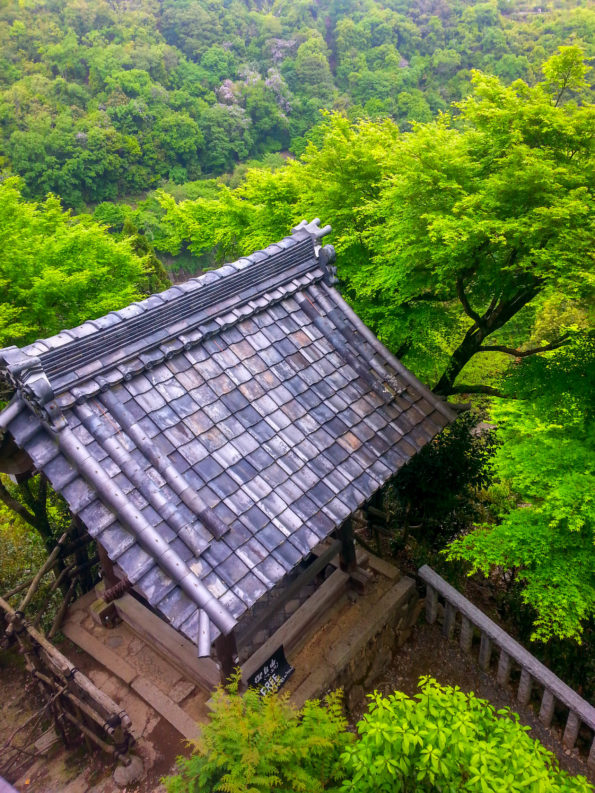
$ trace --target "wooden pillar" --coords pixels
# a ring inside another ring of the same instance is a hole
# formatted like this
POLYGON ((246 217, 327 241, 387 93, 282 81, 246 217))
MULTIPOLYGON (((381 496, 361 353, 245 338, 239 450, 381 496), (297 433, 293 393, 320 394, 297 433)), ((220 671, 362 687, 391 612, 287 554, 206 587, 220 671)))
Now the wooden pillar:
POLYGON ((236 669, 239 665, 239 661, 236 642, 235 632, 231 631, 228 635, 220 634, 217 638, 214 643, 215 652, 220 671, 222 684, 226 684, 236 669))
POLYGON ((340 554, 340 566, 343 571, 348 572, 353 572, 357 566, 352 518, 348 518, 341 526, 339 530, 339 538, 342 544, 340 554))
POLYGON ((97 550, 102 572, 102 576, 105 583, 105 588, 107 589, 119 583, 120 579, 115 574, 113 564, 106 551, 100 543, 96 541, 97 550))
POLYGON ((91 590, 93 586, 93 581, 89 564, 88 544, 84 544, 78 545, 77 541, 83 541, 87 533, 85 528, 78 518, 73 517, 72 521, 74 532, 75 542, 77 546, 75 550, 75 557, 78 570, 78 576, 81 588, 83 594, 91 590))

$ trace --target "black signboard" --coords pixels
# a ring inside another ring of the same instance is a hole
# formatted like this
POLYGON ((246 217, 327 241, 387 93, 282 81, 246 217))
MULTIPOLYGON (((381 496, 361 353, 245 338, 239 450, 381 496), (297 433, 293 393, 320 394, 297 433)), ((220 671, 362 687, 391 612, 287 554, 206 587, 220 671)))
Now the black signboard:
POLYGON ((248 679, 247 683, 248 687, 256 688, 262 696, 279 689, 286 682, 290 675, 294 672, 294 668, 290 666, 285 656, 282 644, 257 671, 248 679))

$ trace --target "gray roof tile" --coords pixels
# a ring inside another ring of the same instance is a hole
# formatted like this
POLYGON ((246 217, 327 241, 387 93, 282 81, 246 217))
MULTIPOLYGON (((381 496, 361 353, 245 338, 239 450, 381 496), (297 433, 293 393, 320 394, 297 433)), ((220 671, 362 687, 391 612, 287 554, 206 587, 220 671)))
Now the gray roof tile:
POLYGON ((288 572, 301 560, 302 556, 298 550, 288 542, 285 542, 271 551, 273 558, 288 572))
MULTIPOLYGON (((136 541, 132 535, 124 529, 116 522, 114 522, 113 516, 110 512, 109 518, 111 522, 105 527, 109 526, 109 530, 103 531, 98 535, 98 539, 110 557, 114 562, 118 562, 123 553, 134 545, 136 541)), ((88 515, 94 506, 92 505, 81 512, 81 516, 85 511, 88 515)))

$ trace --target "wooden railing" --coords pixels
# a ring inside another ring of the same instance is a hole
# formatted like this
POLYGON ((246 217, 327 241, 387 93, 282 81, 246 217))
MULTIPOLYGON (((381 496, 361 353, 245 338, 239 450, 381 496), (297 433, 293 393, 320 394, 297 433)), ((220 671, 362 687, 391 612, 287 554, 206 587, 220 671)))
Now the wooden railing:
MULTIPOLYGON (((76 597, 85 593, 96 583, 98 562, 95 543, 74 519, 38 570, 11 590, 0 595, 0 649, 16 645, 24 657, 27 669, 40 692, 42 705, 39 713, 52 719, 57 736, 68 745, 74 733, 81 734, 89 750, 94 744, 123 764, 128 766, 131 760, 129 751, 134 742, 131 722, 125 711, 96 686, 59 651, 52 641, 62 625, 69 603, 76 597)), ((0 748, 0 772, 15 762, 19 754, 27 753, 27 749, 12 740, 0 748)))
MULTIPOLYGON (((62 738, 65 744, 70 745, 69 734, 72 730, 82 735, 90 750, 94 744, 126 766, 132 761, 129 752, 135 741, 130 719, 125 711, 73 665, 49 640, 27 622, 22 614, 0 597, 0 613, 7 627, 5 635, 14 637, 25 660, 27 669, 37 684, 43 705, 39 713, 48 715, 52 718, 57 735, 62 738)), ((25 749, 10 742, 2 747, 4 757, 0 755, 0 771, 5 771, 5 765, 12 764, 11 752, 18 754, 25 749)))
POLYGON ((444 609, 442 632, 445 637, 452 639, 456 628, 460 645, 465 652, 471 652, 474 635, 480 635, 478 662, 481 669, 490 673, 492 658, 497 654, 496 678, 499 684, 506 685, 510 682, 511 672, 514 667, 521 672, 517 692, 517 699, 520 704, 527 705, 536 690, 541 694, 539 719, 547 728, 551 725, 557 702, 565 712, 565 726, 562 741, 569 750, 575 746, 581 728, 590 733, 590 750, 588 754, 587 764, 591 774, 595 773, 595 708, 580 696, 488 617, 428 566, 424 565, 417 573, 426 585, 426 618, 428 623, 434 623, 437 618, 440 599, 444 609))

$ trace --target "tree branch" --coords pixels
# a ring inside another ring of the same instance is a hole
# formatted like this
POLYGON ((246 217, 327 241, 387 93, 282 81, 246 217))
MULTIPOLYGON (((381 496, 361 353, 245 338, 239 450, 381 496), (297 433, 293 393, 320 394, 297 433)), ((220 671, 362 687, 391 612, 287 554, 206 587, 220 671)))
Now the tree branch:
POLYGON ((482 319, 478 313, 473 310, 464 291, 463 283, 461 278, 457 278, 456 285, 457 295, 462 305, 465 312, 475 323, 477 327, 481 327, 482 319))
POLYGON ((0 499, 12 510, 16 513, 24 520, 37 530, 38 528, 37 522, 35 516, 28 511, 24 506, 9 493, 1 479, 0 480, 0 499))
POLYGON ((540 347, 529 350, 523 351, 501 345, 490 345, 480 346, 476 352, 501 352, 512 356, 521 358, 548 351, 555 350, 569 342, 569 334, 566 334, 556 341, 540 347))
POLYGON ((425 292, 410 298, 404 302, 405 305, 415 302, 425 301, 438 302, 444 302, 445 298, 440 297, 431 292, 425 292))
POLYGON ((501 293, 497 293, 492 299, 489 305, 484 314, 484 318, 489 317, 496 307, 501 296, 501 293))
POLYGON ((483 394, 505 398, 511 398, 510 395, 503 393, 497 389, 490 386, 482 385, 463 384, 451 386, 449 390, 440 392, 440 396, 447 396, 453 394, 483 394))

